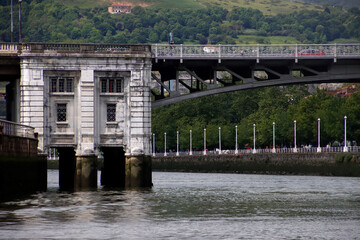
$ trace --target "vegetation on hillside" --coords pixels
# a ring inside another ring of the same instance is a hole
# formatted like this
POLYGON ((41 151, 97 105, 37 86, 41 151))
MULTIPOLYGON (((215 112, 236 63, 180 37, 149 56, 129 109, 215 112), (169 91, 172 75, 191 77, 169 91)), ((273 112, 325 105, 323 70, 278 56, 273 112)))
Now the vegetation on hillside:
MULTIPOLYGON (((323 11, 312 11, 306 10, 273 16, 265 16, 261 11, 248 8, 234 8, 230 10, 219 7, 214 7, 203 9, 174 10, 134 7, 131 14, 109 14, 105 8, 96 7, 85 9, 65 5, 55 0, 25 0, 22 5, 22 19, 23 41, 32 42, 62 42, 95 43, 160 43, 168 42, 169 33, 173 31, 175 44, 186 43, 214 44, 223 43, 227 44, 256 42, 261 43, 275 43, 268 39, 272 36, 279 36, 292 39, 288 42, 307 43, 327 43, 339 38, 346 39, 360 39, 360 10, 355 8, 345 12, 338 8, 327 8, 323 11), (242 40, 249 34, 254 36, 247 40, 242 40)), ((0 41, 10 41, 10 6, 0 6, 0 41)), ((15 27, 15 36, 18 37, 18 28, 15 27)), ((18 19, 14 17, 16 27, 18 25, 18 19)), ((16 5, 15 12, 19 11, 16 5)))
POLYGON ((276 122, 276 145, 280 147, 293 147, 294 141, 294 120, 297 120, 297 146, 308 145, 317 146, 317 119, 321 118, 321 146, 329 145, 336 146, 344 142, 344 116, 347 115, 347 141, 360 140, 360 92, 349 97, 343 98, 331 95, 327 96, 324 91, 319 90, 313 95, 309 94, 305 86, 292 86, 290 87, 274 87, 242 91, 201 98, 159 108, 153 110, 152 128, 155 135, 157 151, 163 151, 164 145, 164 132, 167 132, 167 143, 168 149, 176 149, 176 131, 180 131, 180 148, 184 150, 189 149, 189 131, 192 130, 193 150, 203 150, 203 137, 204 127, 207 131, 207 149, 212 150, 219 146, 218 140, 219 132, 217 128, 221 127, 222 149, 235 149, 235 126, 238 125, 238 137, 239 149, 248 146, 253 147, 253 124, 256 124, 256 147, 261 148, 272 147, 272 123, 276 122))

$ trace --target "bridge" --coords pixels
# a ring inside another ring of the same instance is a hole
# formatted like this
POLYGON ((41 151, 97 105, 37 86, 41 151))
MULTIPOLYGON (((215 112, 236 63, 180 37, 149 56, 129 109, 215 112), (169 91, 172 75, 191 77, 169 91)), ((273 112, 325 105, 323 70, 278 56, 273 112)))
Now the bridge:
POLYGON ((9 82, 6 89, 7 103, 7 119, 34 127, 38 135, 40 152, 47 153, 50 148, 57 148, 60 156, 60 186, 67 188, 86 188, 96 185, 97 173, 96 169, 97 155, 101 150, 104 154, 104 166, 101 180, 103 185, 127 187, 151 186, 151 108, 173 103, 184 100, 208 95, 253 88, 294 84, 337 82, 360 82, 360 44, 336 45, 221 45, 211 46, 189 45, 142 45, 94 44, 23 43, 19 44, 0 43, 0 80, 9 82))

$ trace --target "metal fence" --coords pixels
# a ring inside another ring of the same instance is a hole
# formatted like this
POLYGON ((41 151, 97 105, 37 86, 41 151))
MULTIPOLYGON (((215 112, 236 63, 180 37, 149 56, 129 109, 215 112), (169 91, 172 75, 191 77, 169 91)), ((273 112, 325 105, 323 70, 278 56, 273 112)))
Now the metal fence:
POLYGON ((290 57, 299 58, 304 57, 349 57, 360 56, 360 44, 302 44, 280 45, 203 45, 182 45, 156 44, 151 47, 155 58, 219 58, 259 58, 290 57), (307 51, 312 50, 314 51, 307 51))
MULTIPOLYGON (((314 147, 290 148, 278 148, 274 150, 270 148, 266 149, 240 149, 236 152, 235 150, 223 150, 220 152, 219 150, 215 151, 206 151, 206 155, 211 155, 232 154, 250 154, 273 153, 305 153, 328 152, 334 153, 347 152, 360 152, 360 146, 349 146, 344 152, 344 147, 321 147, 319 150, 318 147, 314 147)), ((152 155, 159 157, 166 156, 176 156, 201 155, 205 155, 203 151, 192 151, 190 154, 190 151, 184 152, 183 151, 179 152, 170 151, 165 153, 156 153, 152 155)))
POLYGON ((23 137, 30 138, 35 138, 35 134, 34 130, 35 128, 33 127, 17 123, 3 120, 0 120, 0 126, 2 126, 2 134, 6 135, 23 137))

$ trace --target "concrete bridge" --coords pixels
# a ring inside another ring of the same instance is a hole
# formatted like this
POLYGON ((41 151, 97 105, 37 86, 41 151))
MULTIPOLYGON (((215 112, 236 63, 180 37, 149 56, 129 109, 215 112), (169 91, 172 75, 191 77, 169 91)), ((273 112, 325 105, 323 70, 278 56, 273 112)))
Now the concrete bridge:
POLYGON ((86 44, 67 44, 33 43, 12 44, 2 43, 0 47, 0 80, 8 82, 7 89, 7 119, 34 127, 39 136, 39 151, 47 153, 49 148, 57 148, 60 154, 60 186, 64 188, 77 188, 82 189, 96 185, 96 159, 99 151, 104 152, 104 167, 101 180, 103 185, 126 187, 151 186, 151 108, 184 100, 219 93, 259 87, 294 84, 333 82, 360 82, 360 45, 355 44, 347 45, 222 45, 210 46, 188 45, 152 45, 86 44), (151 91, 155 96, 151 103, 151 91))

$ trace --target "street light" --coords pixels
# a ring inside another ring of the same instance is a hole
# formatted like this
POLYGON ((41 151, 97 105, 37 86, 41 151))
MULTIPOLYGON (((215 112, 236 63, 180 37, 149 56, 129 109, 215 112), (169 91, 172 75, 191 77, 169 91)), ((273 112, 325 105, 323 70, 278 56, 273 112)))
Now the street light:
POLYGON ((157 155, 155 153, 155 133, 153 133, 153 156, 157 155))
POLYGON ((221 127, 219 127, 219 154, 221 154, 221 127))
POLYGON ((13 42, 14 35, 13 37, 14 34, 13 23, 13 0, 11 0, 11 42, 13 42))
POLYGON ((177 151, 176 156, 179 156, 179 131, 177 131, 177 151))
POLYGON ((273 147, 272 152, 275 153, 276 153, 275 144, 275 122, 273 122, 273 147))
POLYGON ((189 155, 192 155, 192 130, 190 130, 190 144, 189 155))
POLYGON ((166 133, 167 135, 166 131, 164 134, 164 156, 167 156, 166 147, 166 133))
POLYGON ((236 134, 235 139, 235 154, 238 154, 238 127, 236 124, 235 129, 235 136, 236 134))
POLYGON ((21 24, 21 6, 22 0, 18 0, 19 6, 19 43, 23 42, 22 41, 22 37, 21 24))
POLYGON ((296 137, 296 120, 294 120, 294 147, 293 152, 297 152, 296 137))
POLYGON ((255 140, 255 136, 256 124, 253 124, 253 153, 256 153, 255 140))
POLYGON ((204 128, 204 150, 203 155, 206 155, 206 128, 204 128))
POLYGON ((347 116, 344 116, 344 147, 343 151, 346 152, 348 152, 347 142, 346 129, 347 123, 346 125, 347 116))
POLYGON ((318 143, 317 152, 321 152, 320 141, 320 118, 318 118, 318 143))

